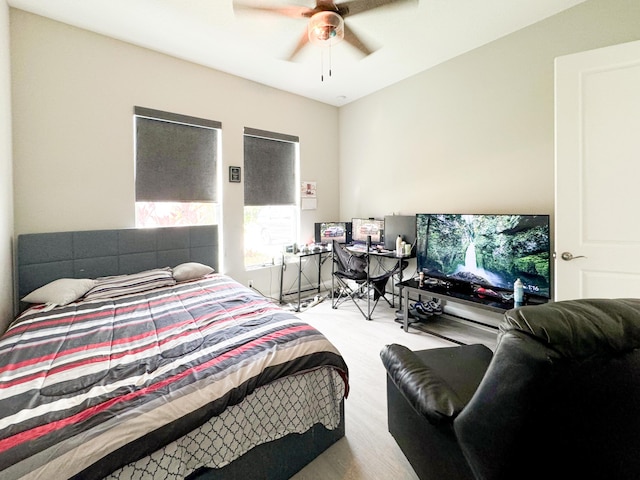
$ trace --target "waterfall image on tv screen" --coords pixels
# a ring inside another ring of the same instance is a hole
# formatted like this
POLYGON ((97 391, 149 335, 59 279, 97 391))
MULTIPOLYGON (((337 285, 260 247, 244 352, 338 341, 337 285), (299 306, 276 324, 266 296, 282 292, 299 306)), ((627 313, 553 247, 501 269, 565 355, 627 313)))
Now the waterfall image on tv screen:
POLYGON ((550 236, 548 215, 471 215, 449 214, 418 214, 416 219, 417 225, 417 259, 419 271, 424 271, 426 275, 438 278, 462 281, 490 288, 512 290, 517 277, 524 283, 524 292, 550 298, 550 236))

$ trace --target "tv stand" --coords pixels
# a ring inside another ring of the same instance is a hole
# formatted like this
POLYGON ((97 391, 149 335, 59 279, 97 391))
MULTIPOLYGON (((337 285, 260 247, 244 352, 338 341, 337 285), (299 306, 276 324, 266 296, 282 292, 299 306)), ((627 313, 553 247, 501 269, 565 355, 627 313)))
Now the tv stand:
MULTIPOLYGON (((425 278, 421 287, 418 279, 413 278, 408 280, 398 283, 398 287, 401 289, 402 299, 403 330, 408 331, 409 323, 408 313, 409 305, 409 297, 411 294, 420 296, 424 295, 432 297, 494 312, 502 313, 514 307, 513 300, 506 300, 493 297, 488 295, 482 296, 475 292, 468 283, 451 281, 439 281, 436 279, 425 278)), ((528 295, 525 298, 525 305, 532 305, 546 303, 547 298, 528 295)), ((495 325, 483 324, 485 326, 495 328, 495 325)), ((483 323, 473 320, 477 323, 483 323)))

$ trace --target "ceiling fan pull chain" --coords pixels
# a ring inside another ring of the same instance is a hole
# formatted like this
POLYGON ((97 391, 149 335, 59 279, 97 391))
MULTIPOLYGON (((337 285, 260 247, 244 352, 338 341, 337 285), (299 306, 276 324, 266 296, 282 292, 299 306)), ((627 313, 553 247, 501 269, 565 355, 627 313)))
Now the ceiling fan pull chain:
POLYGON ((333 76, 332 75, 332 68, 331 59, 332 61, 331 52, 331 44, 329 44, 329 67, 328 71, 329 73, 329 77, 333 76))
POLYGON ((321 82, 325 81, 324 80, 324 54, 322 50, 320 51, 321 59, 321 82))

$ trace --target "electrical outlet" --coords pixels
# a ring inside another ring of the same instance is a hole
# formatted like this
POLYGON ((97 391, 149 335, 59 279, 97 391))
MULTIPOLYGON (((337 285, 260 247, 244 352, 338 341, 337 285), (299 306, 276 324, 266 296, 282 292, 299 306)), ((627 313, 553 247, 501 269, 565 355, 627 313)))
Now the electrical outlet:
POLYGON ((253 280, 249 280, 248 282, 248 286, 249 288, 253 288, 253 280))

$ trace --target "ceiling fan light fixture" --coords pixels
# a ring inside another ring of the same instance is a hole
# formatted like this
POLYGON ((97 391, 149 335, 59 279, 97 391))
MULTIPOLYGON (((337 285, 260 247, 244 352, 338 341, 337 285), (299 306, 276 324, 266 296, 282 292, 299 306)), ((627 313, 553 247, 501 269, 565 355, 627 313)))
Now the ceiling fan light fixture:
POLYGON ((344 38, 344 19, 338 14, 331 11, 324 11, 314 14, 310 19, 308 25, 308 37, 311 44, 322 47, 334 45, 339 42, 344 38))

